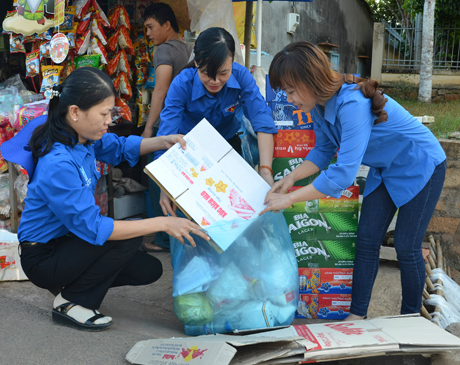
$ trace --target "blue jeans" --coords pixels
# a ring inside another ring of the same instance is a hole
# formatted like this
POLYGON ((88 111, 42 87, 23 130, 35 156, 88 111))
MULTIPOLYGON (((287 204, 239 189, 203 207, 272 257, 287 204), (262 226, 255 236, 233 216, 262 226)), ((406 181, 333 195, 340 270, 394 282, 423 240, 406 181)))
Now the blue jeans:
MULTIPOLYGON (((400 207, 396 224, 394 241, 401 273, 402 297, 401 314, 419 313, 420 309, 426 274, 424 261, 421 248, 428 225, 442 191, 446 169, 446 160, 437 166, 432 176, 426 185, 412 200, 400 207)), ((378 188, 366 197, 363 201, 358 231, 353 279, 351 313, 360 316, 365 316, 367 312, 374 282, 378 272, 380 247, 390 224, 397 210, 383 182, 378 188)))

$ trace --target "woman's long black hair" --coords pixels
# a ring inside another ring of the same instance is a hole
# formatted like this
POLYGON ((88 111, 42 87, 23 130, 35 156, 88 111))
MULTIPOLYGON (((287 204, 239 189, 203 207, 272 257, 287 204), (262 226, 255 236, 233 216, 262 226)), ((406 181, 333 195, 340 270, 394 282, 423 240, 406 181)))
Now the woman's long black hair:
POLYGON ((78 141, 78 136, 76 131, 70 126, 66 120, 66 116, 70 106, 74 105, 78 106, 81 110, 86 111, 92 107, 102 102, 107 98, 111 96, 115 96, 115 92, 113 84, 109 76, 97 68, 89 67, 83 67, 75 70, 64 80, 62 84, 53 87, 53 91, 57 91, 60 95, 52 97, 49 104, 48 115, 47 121, 42 125, 36 128, 33 133, 29 142, 29 146, 33 154, 36 163, 39 157, 45 155, 50 152, 54 143, 58 142, 70 146, 75 145, 78 141))
POLYGON ((209 77, 215 80, 219 70, 230 56, 234 59, 235 51, 235 42, 230 33, 223 28, 217 27, 213 27, 207 29, 199 34, 194 46, 194 60, 187 66, 194 67, 194 62, 196 62, 197 66, 200 71, 206 72, 209 77))

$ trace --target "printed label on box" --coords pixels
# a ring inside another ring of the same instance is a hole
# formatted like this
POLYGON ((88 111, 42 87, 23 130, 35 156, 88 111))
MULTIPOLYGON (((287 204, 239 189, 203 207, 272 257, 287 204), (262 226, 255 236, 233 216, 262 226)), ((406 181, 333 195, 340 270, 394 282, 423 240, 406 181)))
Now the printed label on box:
MULTIPOLYGON (((285 177, 301 164, 305 160, 302 158, 274 158, 272 166, 273 172, 274 182, 278 181, 285 177)), ((319 173, 310 176, 304 179, 298 181, 293 185, 302 187, 311 184, 318 175, 319 177, 319 173)))
POLYGON ((274 153, 273 157, 278 158, 287 158, 298 157, 305 158, 315 145, 316 138, 315 134, 313 130, 279 130, 277 135, 274 136, 274 153))
POLYGON ((356 250, 356 240, 346 239, 348 240, 313 240, 293 241, 293 246, 297 261, 299 267, 306 268, 350 268, 354 266, 354 261, 356 250))
POLYGON ((310 113, 305 113, 301 110, 297 109, 293 104, 287 102, 283 102, 269 102, 268 104, 272 111, 274 122, 278 130, 314 130, 314 124, 310 113))
POLYGON ((295 318, 322 319, 344 319, 350 314, 351 298, 351 294, 301 294, 299 298, 298 307, 295 318))
MULTIPOLYGON (((284 210, 285 213, 300 213, 307 212, 305 213, 318 212, 359 212, 359 186, 352 186, 341 192, 343 193, 339 199, 329 197, 303 202, 299 202, 292 205, 284 210)), ((301 188, 301 186, 294 186, 287 191, 290 193, 301 188)))
POLYGON ((285 218, 293 241, 326 240, 354 239, 357 237, 358 219, 358 212, 336 212, 314 213, 287 213, 283 212, 285 218))
POLYGON ((353 269, 349 268, 345 269, 327 268, 317 268, 313 269, 309 268, 299 268, 299 293, 314 294, 351 294, 353 275, 353 269))

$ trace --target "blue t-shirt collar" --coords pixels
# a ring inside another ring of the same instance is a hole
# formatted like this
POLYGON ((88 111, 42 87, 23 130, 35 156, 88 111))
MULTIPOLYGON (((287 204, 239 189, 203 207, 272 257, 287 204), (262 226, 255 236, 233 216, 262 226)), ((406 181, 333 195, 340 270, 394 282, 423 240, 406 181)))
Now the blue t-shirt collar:
MULTIPOLYGON (((198 71, 196 68, 195 70, 194 80, 193 84, 191 100, 194 101, 204 96, 205 95, 212 97, 204 86, 199 78, 198 71)), ((241 89, 241 87, 235 76, 233 74, 233 70, 232 73, 229 79, 224 87, 236 89, 241 89)))

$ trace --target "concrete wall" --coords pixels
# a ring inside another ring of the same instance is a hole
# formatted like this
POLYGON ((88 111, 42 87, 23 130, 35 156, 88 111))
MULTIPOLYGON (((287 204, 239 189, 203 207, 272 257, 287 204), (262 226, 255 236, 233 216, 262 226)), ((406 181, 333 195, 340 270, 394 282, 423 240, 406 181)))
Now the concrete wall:
MULTIPOLYGON (((313 2, 295 2, 295 12, 300 15, 300 23, 293 36, 287 33, 287 14, 292 12, 292 2, 276 1, 263 3, 262 24, 262 50, 273 56, 285 46, 294 41, 306 40, 315 44, 320 43, 329 43, 340 46, 334 49, 340 56, 339 72, 357 73, 358 67, 358 56, 372 56, 373 23, 369 8, 364 0, 313 0, 313 2)), ((367 59, 364 63, 365 67, 365 76, 370 76, 371 61, 367 59)))
POLYGON ((434 238, 440 240, 444 259, 447 260, 447 264, 452 270, 453 278, 460 284, 460 252, 460 141, 441 139, 440 142, 447 156, 447 169, 445 182, 441 196, 434 213, 427 231, 428 234, 433 234, 434 238))

